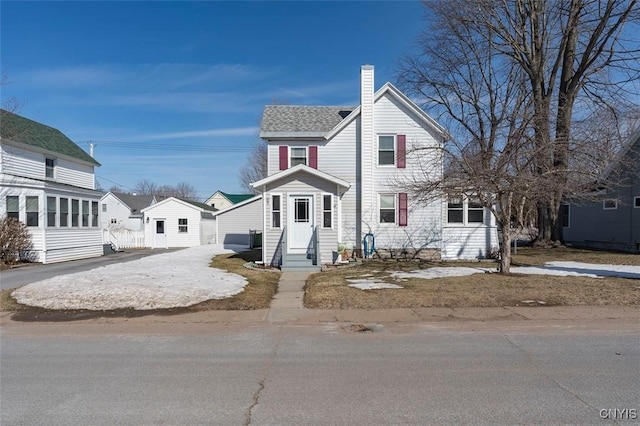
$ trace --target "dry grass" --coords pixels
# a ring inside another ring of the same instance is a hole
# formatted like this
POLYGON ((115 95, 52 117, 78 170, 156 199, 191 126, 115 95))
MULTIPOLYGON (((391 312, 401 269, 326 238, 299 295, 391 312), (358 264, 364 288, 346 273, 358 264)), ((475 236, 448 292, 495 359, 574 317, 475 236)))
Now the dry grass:
MULTIPOLYGON (((406 271, 437 266, 468 266, 493 267, 493 263, 425 263, 372 261, 356 267, 319 273, 309 277, 306 288, 305 305, 311 308, 338 309, 361 308, 373 309, 386 308, 453 307, 491 307, 523 305, 524 300, 542 301, 549 305, 640 305, 640 281, 620 278, 601 278, 567 277, 514 274, 504 276, 496 274, 476 274, 471 276, 434 279, 414 279, 398 282, 390 277, 391 272, 402 270, 406 271), (401 284, 404 289, 361 290, 347 286, 346 278, 361 277, 368 274, 390 283, 401 284)), ((527 249, 520 249, 518 254, 513 256, 514 265, 542 265, 547 261, 560 260, 607 264, 640 265, 640 255, 578 250, 568 248, 554 249, 527 249)))
POLYGON ((137 311, 132 309, 121 309, 106 311, 72 310, 51 310, 19 304, 10 295, 13 290, 4 290, 0 292, 0 311, 14 313, 12 318, 17 320, 32 321, 37 320, 60 321, 95 318, 100 317, 132 317, 150 315, 168 315, 207 310, 248 310, 268 308, 272 298, 277 290, 280 274, 275 272, 261 271, 244 268, 244 264, 255 259, 261 253, 254 251, 248 251, 242 253, 216 256, 209 266, 221 269, 244 276, 249 282, 243 292, 231 298, 207 301, 185 308, 179 308, 137 311))

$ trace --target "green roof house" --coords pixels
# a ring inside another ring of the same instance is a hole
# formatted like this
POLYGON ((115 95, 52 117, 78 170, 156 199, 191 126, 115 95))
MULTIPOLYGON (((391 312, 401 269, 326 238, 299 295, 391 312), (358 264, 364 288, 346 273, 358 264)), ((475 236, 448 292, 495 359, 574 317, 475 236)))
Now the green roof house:
POLYGON ((219 210, 223 210, 236 204, 241 203, 254 197, 256 194, 232 194, 224 192, 218 190, 210 197, 206 200, 204 204, 211 206, 219 210))
POLYGON ((101 165, 93 158, 59 130, 49 126, 4 110, 0 110, 0 217, 12 217, 26 224, 32 238, 32 250, 23 256, 36 262, 51 263, 103 255, 102 236, 99 219, 99 201, 102 194, 95 190, 94 168, 101 165))

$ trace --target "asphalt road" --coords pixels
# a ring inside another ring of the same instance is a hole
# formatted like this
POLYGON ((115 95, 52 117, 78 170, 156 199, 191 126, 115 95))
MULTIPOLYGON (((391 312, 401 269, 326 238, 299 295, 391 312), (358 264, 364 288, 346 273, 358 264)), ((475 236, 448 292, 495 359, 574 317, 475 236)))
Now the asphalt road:
POLYGON ((283 425, 322 424, 598 424, 638 424, 640 385, 640 334, 636 323, 631 326, 588 329, 571 324, 508 327, 496 322, 477 329, 471 322, 454 325, 427 324, 375 326, 373 332, 355 332, 338 323, 319 325, 182 325, 128 329, 123 325, 15 325, 3 330, 0 364, 1 425, 72 424, 111 425, 169 424, 176 425, 217 424, 276 424, 283 425))
POLYGON ((89 270, 111 264, 125 262, 134 260, 151 255, 164 253, 178 249, 132 249, 99 257, 43 265, 41 264, 36 264, 0 271, 0 289, 4 290, 18 287, 23 285, 57 276, 57 275, 66 274, 89 270))

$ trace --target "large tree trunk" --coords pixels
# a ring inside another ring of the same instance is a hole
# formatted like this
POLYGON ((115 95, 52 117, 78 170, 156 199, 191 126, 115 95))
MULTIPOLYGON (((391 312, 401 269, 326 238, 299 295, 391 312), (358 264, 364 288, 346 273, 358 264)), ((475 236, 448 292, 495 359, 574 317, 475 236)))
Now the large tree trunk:
POLYGON ((502 231, 500 234, 500 255, 499 272, 503 274, 508 274, 510 270, 511 260, 511 252, 512 230, 510 225, 508 222, 502 226, 502 231))

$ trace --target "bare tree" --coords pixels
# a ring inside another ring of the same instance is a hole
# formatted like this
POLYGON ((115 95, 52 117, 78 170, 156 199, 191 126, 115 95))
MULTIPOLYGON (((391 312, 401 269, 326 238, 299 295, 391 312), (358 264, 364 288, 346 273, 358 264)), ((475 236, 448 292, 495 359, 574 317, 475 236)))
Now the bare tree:
POLYGON ((157 184, 147 179, 143 179, 137 183, 134 187, 133 192, 140 195, 157 195, 159 189, 157 184))
MULTIPOLYGON (((604 106, 613 112, 629 104, 624 95, 637 84, 639 76, 638 55, 640 51, 637 41, 625 39, 624 35, 633 37, 633 31, 623 32, 624 27, 638 21, 637 0, 574 0, 563 2, 540 0, 495 1, 491 0, 454 0, 443 2, 425 0, 424 4, 431 24, 420 40, 422 52, 408 57, 401 63, 401 81, 425 100, 425 104, 456 123, 452 132, 462 146, 452 151, 452 163, 460 167, 459 161, 471 152, 488 174, 496 174, 496 164, 510 164, 510 169, 531 174, 530 180, 517 183, 509 180, 509 187, 522 187, 527 206, 535 199, 537 208, 539 239, 562 239, 562 228, 558 214, 565 195, 577 192, 583 187, 572 187, 574 175, 583 175, 582 182, 595 180, 603 165, 589 169, 578 159, 586 153, 587 144, 572 139, 572 132, 579 112, 604 106), (513 154, 509 148, 516 137, 520 139, 513 154), (520 85, 517 93, 506 89, 516 82, 520 85), (506 119, 501 110, 515 108, 506 119), (522 105, 515 105, 507 99, 508 93, 512 100, 519 99, 522 105), (507 154, 516 156, 506 163, 507 154), (485 142, 499 139, 499 144, 485 142), (504 159, 496 162, 496 154, 504 159), (517 121, 505 127, 509 120, 517 121), (484 115, 483 123, 477 120, 484 115)), ((471 188, 482 189, 480 184, 471 188)))
MULTIPOLYGON (((15 97, 11 97, 2 100, 2 110, 7 111, 12 113, 16 113, 20 107, 19 103, 15 97)), ((6 69, 2 69, 0 76, 0 88, 10 84, 10 80, 7 73, 6 69)))
POLYGON ((491 211, 501 229, 500 238, 500 271, 508 274, 510 266, 510 244, 514 235, 526 222, 526 209, 530 196, 539 192, 534 175, 534 162, 538 154, 531 129, 533 108, 523 75, 492 48, 491 44, 483 35, 447 16, 456 13, 454 7, 442 2, 435 5, 439 14, 437 30, 428 34, 422 44, 422 56, 407 57, 401 79, 415 93, 424 98, 427 105, 434 106, 442 112, 453 137, 440 147, 421 149, 420 144, 410 141, 409 153, 419 165, 411 175, 406 175, 397 182, 416 198, 426 202, 446 196, 451 200, 465 197, 480 203, 491 211))
POLYGON ((197 200, 197 193, 194 186, 186 182, 178 182, 173 188, 173 192, 175 197, 182 199, 191 200, 197 200))
POLYGON ((251 182, 255 182, 266 177, 268 173, 267 166, 267 144, 262 140, 260 140, 255 142, 244 166, 240 170, 239 175, 242 187, 249 192, 254 193, 257 191, 251 186, 251 182))

